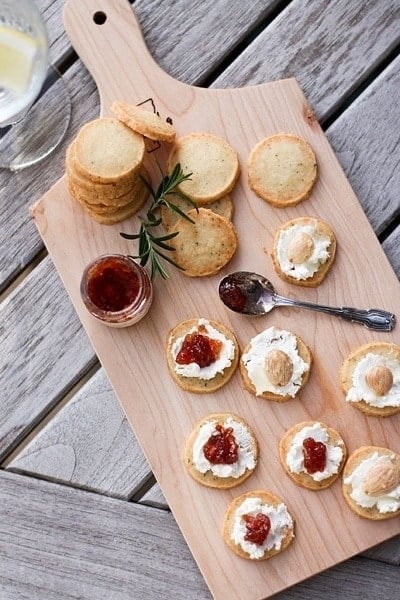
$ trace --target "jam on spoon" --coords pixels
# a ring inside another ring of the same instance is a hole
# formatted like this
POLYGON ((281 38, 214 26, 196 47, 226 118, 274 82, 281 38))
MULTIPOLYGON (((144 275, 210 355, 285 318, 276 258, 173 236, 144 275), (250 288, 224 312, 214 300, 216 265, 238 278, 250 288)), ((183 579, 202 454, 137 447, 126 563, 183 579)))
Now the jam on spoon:
POLYGON ((366 310, 347 307, 333 307, 295 300, 278 295, 271 282, 261 275, 252 272, 241 271, 230 274, 220 281, 219 288, 219 297, 227 307, 236 312, 249 315, 265 315, 277 306, 293 306, 341 317, 345 320, 360 323, 371 329, 382 331, 390 331, 394 328, 396 319, 394 314, 380 309, 372 309, 366 310))

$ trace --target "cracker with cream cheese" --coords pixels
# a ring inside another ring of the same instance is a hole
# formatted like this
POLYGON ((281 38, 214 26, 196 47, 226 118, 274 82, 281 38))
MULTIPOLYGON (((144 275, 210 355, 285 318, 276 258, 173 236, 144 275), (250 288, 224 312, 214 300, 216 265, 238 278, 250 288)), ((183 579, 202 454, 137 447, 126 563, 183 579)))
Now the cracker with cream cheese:
POLYGON ((223 387, 233 376, 239 361, 239 346, 234 334, 222 324, 212 320, 198 318, 178 323, 169 333, 167 341, 166 355, 169 372, 178 385, 184 390, 194 393, 211 393, 223 387), (210 339, 220 341, 222 345, 218 358, 207 367, 202 367, 195 363, 188 365, 178 364, 176 359, 178 354, 181 350, 186 337, 194 333, 199 333, 210 339))
POLYGON ((283 501, 272 492, 265 490, 258 490, 244 493, 233 500, 228 507, 223 520, 222 535, 225 542, 232 551, 242 558, 256 561, 268 559, 288 548, 294 538, 294 520, 283 501), (253 517, 261 512, 265 512, 270 522, 270 528, 264 544, 248 543, 244 538, 251 532, 247 529, 244 517, 248 516, 253 517))
POLYGON ((364 446, 354 451, 350 456, 343 471, 343 478, 342 491, 345 499, 352 511, 361 517, 373 520, 385 520, 400 516, 400 455, 388 448, 371 446, 364 446))
POLYGON ((226 489, 238 486, 250 476, 256 467, 259 453, 258 444, 254 433, 249 425, 238 415, 231 413, 212 413, 198 422, 188 438, 185 446, 184 463, 190 475, 199 483, 207 487, 226 489), (236 444, 237 462, 225 464, 222 460, 211 462, 207 459, 207 445, 211 437, 212 448, 219 453, 227 442, 227 435, 229 439, 229 448, 231 443, 236 444), (223 429, 217 432, 216 425, 223 429))
POLYGON ((270 327, 253 337, 243 351, 240 363, 240 371, 245 389, 258 397, 277 402, 285 402, 295 397, 308 381, 312 360, 311 351, 300 337, 288 331, 270 327))
POLYGON ((388 342, 372 342, 355 349, 344 361, 340 370, 340 381, 342 389, 346 396, 346 400, 366 415, 371 416, 384 417, 391 416, 400 412, 400 345, 388 342))
POLYGON ((279 443, 279 452, 281 464, 288 475, 297 485, 316 491, 331 486, 338 477, 344 465, 347 455, 346 447, 340 434, 334 429, 329 427, 323 423, 315 421, 304 421, 293 426, 284 434, 279 443), (315 442, 324 443, 326 454, 326 461, 324 470, 314 473, 314 476, 308 472, 304 464, 304 452, 302 446, 303 440, 311 437, 315 442))
POLYGON ((329 271, 334 261, 336 252, 336 239, 333 231, 329 225, 320 219, 308 217, 300 217, 289 221, 280 226, 275 234, 273 243, 272 258, 275 270, 281 279, 292 284, 305 287, 316 287, 322 282, 329 271))

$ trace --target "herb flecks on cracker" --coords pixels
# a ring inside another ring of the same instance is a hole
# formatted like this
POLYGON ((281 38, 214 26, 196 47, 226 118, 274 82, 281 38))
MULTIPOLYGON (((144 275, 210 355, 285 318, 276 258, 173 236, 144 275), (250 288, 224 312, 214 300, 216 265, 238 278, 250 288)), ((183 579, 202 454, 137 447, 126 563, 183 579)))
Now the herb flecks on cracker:
POLYGON ((174 168, 170 175, 164 175, 160 167, 160 171, 162 179, 157 189, 154 191, 149 182, 143 177, 140 177, 148 190, 152 198, 151 204, 146 214, 146 219, 142 219, 139 233, 133 234, 119 233, 123 238, 133 240, 139 240, 138 254, 130 257, 136 259, 140 259, 140 265, 145 266, 149 261, 151 266, 151 277, 153 280, 158 272, 164 279, 169 278, 169 274, 163 265, 163 259, 178 268, 183 269, 173 259, 162 251, 172 252, 176 249, 166 242, 177 236, 180 232, 178 231, 159 236, 153 234, 151 230, 161 224, 162 220, 156 213, 157 209, 163 206, 176 213, 181 217, 191 222, 193 221, 175 204, 171 201, 170 197, 174 195, 179 196, 191 202, 183 193, 176 189, 181 183, 190 179, 192 173, 185 174, 182 169, 179 162, 174 168))

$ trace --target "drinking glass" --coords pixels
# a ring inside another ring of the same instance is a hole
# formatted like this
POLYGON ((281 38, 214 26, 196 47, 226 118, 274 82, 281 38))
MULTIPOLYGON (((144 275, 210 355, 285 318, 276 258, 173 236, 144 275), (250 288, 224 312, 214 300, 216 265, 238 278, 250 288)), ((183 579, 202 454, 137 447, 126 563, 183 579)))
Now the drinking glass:
POLYGON ((49 66, 49 43, 45 25, 39 10, 34 0, 0 0, 0 167, 15 171, 34 164, 46 157, 54 150, 63 138, 68 127, 71 114, 71 103, 69 93, 61 76, 54 67, 49 66))

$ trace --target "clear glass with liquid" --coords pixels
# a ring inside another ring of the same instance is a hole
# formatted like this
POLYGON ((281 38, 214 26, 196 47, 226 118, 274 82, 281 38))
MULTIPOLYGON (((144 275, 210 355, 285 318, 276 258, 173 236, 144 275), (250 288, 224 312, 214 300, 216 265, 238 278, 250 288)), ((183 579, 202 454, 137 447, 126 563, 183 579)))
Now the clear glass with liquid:
POLYGON ((47 33, 38 10, 33 3, 19 0, 1 0, 0 5, 0 125, 4 126, 14 123, 23 116, 39 94, 46 76, 48 64, 48 44, 47 33))
POLYGON ((61 78, 49 65, 49 43, 45 25, 39 10, 34 0, 0 0, 0 167, 16 170, 34 164, 49 154, 56 147, 63 137, 69 122, 71 109, 69 95, 61 78), (59 85, 50 91, 51 85, 59 85), (43 88, 46 81, 47 93, 43 88))

